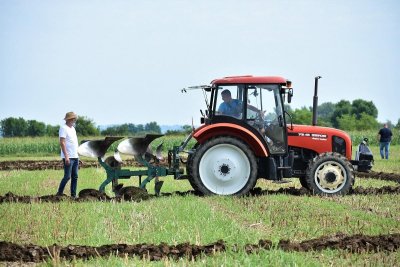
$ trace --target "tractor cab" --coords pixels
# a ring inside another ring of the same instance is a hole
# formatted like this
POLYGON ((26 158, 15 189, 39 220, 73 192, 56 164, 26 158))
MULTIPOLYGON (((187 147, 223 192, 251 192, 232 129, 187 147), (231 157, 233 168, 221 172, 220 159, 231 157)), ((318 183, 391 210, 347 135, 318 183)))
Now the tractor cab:
POLYGON ((282 94, 285 92, 286 80, 280 77, 264 77, 242 76, 230 77, 212 81, 211 91, 211 102, 209 108, 209 124, 222 123, 231 123, 245 128, 254 133, 264 144, 267 147, 269 154, 278 154, 282 155, 287 153, 287 137, 282 94))

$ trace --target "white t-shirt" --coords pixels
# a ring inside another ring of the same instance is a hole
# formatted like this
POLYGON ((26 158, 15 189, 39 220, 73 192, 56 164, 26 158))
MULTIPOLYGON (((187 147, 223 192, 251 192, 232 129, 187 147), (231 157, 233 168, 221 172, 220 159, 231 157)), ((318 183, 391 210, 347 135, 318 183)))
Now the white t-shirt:
MULTIPOLYGON (((77 158, 79 157, 77 152, 78 146, 78 140, 75 129, 72 125, 72 128, 65 124, 66 125, 61 126, 59 130, 59 138, 63 137, 64 138, 65 138, 66 149, 69 156, 69 158, 77 158)), ((65 159, 65 157, 63 152, 61 148, 61 157, 65 159)))

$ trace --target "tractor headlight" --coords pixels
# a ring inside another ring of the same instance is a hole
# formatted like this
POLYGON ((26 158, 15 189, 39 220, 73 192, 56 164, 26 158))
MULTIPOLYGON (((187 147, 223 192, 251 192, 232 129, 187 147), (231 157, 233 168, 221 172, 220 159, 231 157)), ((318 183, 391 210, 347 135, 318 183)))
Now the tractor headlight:
POLYGON ((340 137, 337 136, 333 136, 332 141, 332 151, 335 152, 342 154, 344 156, 346 156, 346 143, 344 139, 340 137))

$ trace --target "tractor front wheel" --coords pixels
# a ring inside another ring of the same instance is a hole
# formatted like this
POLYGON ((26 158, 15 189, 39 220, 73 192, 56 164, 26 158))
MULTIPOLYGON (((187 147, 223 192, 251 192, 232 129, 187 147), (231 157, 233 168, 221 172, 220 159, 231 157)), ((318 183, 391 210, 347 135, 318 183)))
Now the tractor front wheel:
POLYGON ((217 137, 206 142, 198 147, 192 159, 191 173, 194 185, 194 188, 198 190, 205 195, 245 195, 255 186, 257 179, 257 163, 253 151, 244 143, 240 140, 230 137, 217 137))
POLYGON ((305 176, 303 176, 299 178, 300 183, 302 186, 303 187, 309 190, 310 188, 308 186, 307 181, 305 176))
POLYGON ((323 195, 346 195, 351 189, 354 183, 354 177, 352 165, 350 163, 343 155, 336 153, 323 153, 314 158, 307 170, 305 179, 309 188, 314 194, 323 195))

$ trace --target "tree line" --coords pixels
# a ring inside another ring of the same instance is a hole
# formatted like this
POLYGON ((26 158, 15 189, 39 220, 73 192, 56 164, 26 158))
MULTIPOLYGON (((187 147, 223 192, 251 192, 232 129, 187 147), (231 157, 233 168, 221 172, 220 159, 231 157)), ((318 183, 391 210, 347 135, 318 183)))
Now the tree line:
MULTIPOLYGON (((378 110, 373 102, 357 99, 351 102, 346 100, 342 100, 337 103, 327 102, 318 106, 318 125, 337 128, 347 131, 362 130, 374 130, 380 128, 383 122, 377 121, 378 110)), ((76 131, 79 136, 118 135, 126 136, 129 135, 137 135, 147 133, 152 133, 161 134, 161 128, 156 122, 152 122, 145 124, 138 124, 128 123, 110 126, 103 130, 96 126, 92 120, 84 116, 80 116, 76 123, 76 131)), ((50 125, 34 120, 25 120, 22 118, 16 118, 10 117, 0 121, 0 133, 3 137, 46 136, 58 136, 59 125, 50 125)), ((293 110, 289 105, 284 106, 292 118, 286 117, 287 123, 301 124, 310 125, 312 120, 312 107, 304 107, 293 110)), ((187 133, 191 131, 192 127, 188 125, 184 125, 180 130, 169 131, 165 134, 172 134, 187 133)), ((390 121, 384 122, 388 124, 390 128, 396 128, 400 129, 400 118, 395 125, 390 121)))
MULTIPOLYGON (((82 136, 116 135, 136 135, 144 133, 152 133, 161 134, 161 127, 156 122, 152 122, 145 124, 139 124, 137 125, 130 123, 108 127, 101 131, 99 127, 98 128, 92 120, 84 116, 80 116, 75 125, 77 135, 82 136)), ((60 127, 59 125, 50 125, 34 120, 26 120, 20 117, 18 118, 10 117, 0 121, 0 134, 4 137, 23 137, 58 136, 58 132, 60 127)))
MULTIPOLYGON (((361 99, 357 99, 351 102, 346 100, 342 100, 337 103, 327 102, 319 105, 317 110, 318 118, 317 125, 337 128, 345 131, 364 130, 373 130, 382 127, 382 123, 387 123, 390 128, 400 128, 400 119, 395 123, 390 121, 380 122, 377 120, 378 110, 373 102, 361 99)), ((291 116, 291 119, 287 116, 286 118, 288 123, 291 121, 295 124, 311 124, 312 120, 312 107, 301 107, 303 108, 293 110, 289 105, 285 105, 286 109, 291 116)))

